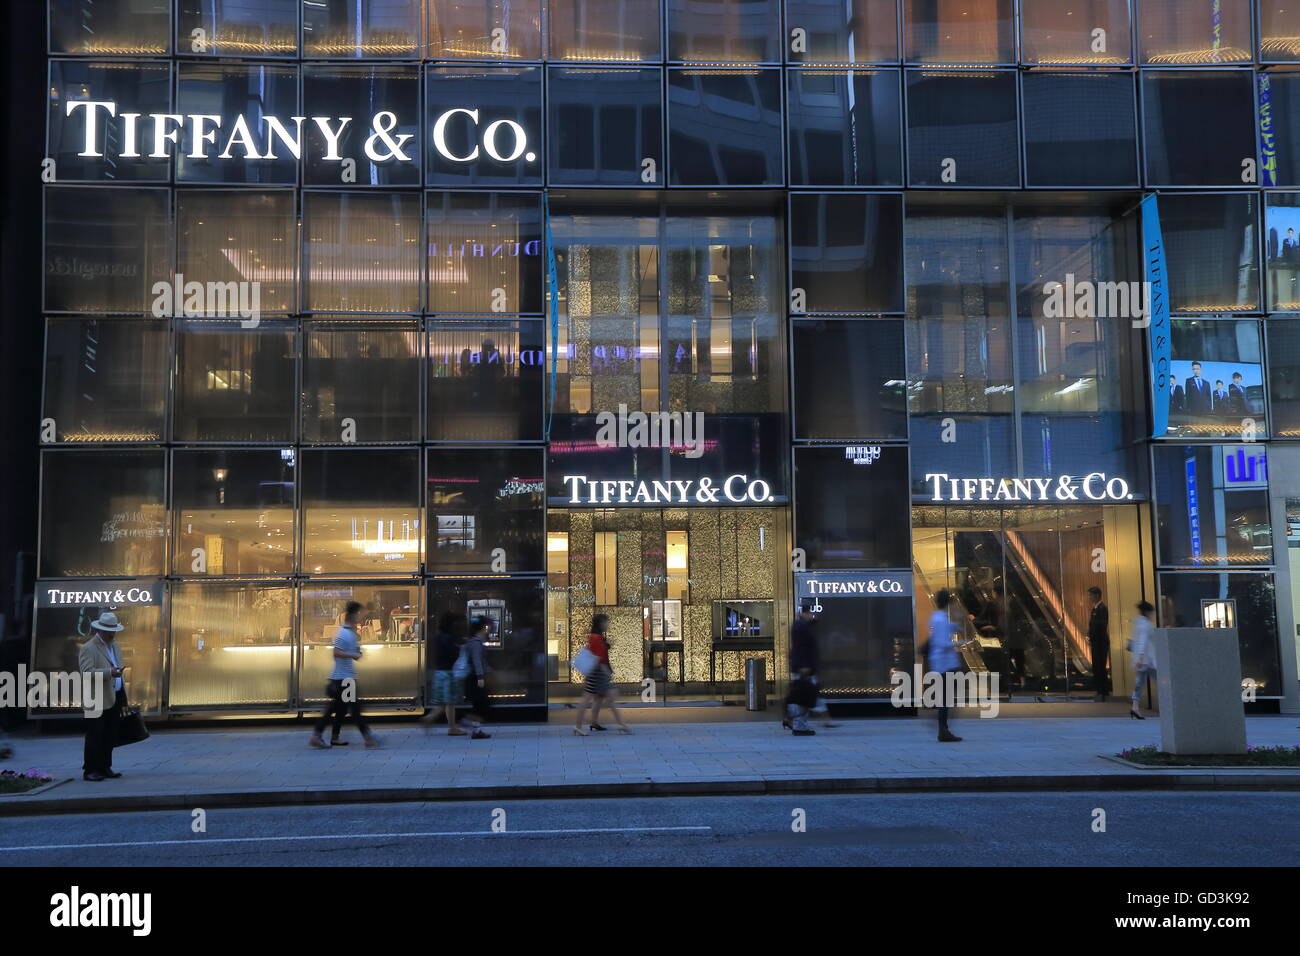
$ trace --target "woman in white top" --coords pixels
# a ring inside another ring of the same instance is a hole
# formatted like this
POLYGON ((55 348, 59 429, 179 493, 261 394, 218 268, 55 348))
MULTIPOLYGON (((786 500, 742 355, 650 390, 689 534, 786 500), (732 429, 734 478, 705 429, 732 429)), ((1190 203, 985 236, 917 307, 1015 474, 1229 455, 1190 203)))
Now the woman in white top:
POLYGON ((1129 645, 1133 658, 1135 678, 1131 702, 1131 716, 1136 719, 1144 719, 1139 708, 1140 691, 1146 676, 1156 676, 1156 662, 1153 638, 1153 605, 1145 601, 1141 601, 1136 605, 1140 615, 1134 619, 1132 635, 1129 645))

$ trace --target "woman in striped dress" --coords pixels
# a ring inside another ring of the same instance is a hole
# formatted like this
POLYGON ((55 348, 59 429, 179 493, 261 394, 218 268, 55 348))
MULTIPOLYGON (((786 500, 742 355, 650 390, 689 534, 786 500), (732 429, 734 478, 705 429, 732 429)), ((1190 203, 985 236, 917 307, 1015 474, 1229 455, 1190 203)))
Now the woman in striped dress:
POLYGON ((589 705, 593 707, 590 730, 605 730, 597 721, 602 704, 608 704, 619 724, 620 733, 631 733, 616 706, 616 691, 612 682, 612 667, 609 657, 609 643, 606 635, 608 627, 608 615, 598 614, 593 617, 587 647, 597 659, 596 665, 584 680, 584 694, 578 709, 574 734, 585 737, 589 732, 583 729, 583 717, 589 705))

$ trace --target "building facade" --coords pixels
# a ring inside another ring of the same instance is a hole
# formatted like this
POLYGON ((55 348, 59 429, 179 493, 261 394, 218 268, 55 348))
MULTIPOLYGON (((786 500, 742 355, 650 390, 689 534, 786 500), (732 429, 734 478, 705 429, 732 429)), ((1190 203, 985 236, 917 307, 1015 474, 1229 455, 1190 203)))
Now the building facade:
POLYGON ((42 167, 45 337, 35 667, 67 667, 95 614, 117 609, 135 702, 167 716, 302 712, 320 705, 342 602, 364 604, 362 693, 375 709, 420 709, 431 623, 448 610, 491 618, 492 695, 533 714, 575 693, 571 662, 596 611, 610 615, 615 679, 661 701, 733 695, 746 658, 759 657, 778 686, 785 676, 785 635, 798 600, 821 610, 825 697, 883 706, 941 587, 956 592, 970 638, 966 666, 995 673, 1014 700, 1088 698, 1098 678, 1087 635, 1093 585, 1110 608, 1110 679, 1123 694, 1133 679, 1124 646, 1137 600, 1156 603, 1161 625, 1238 627, 1251 707, 1297 706, 1291 548, 1299 546, 1300 352, 1300 15, 1250 1, 1094 0, 49 0, 46 159, 42 167))

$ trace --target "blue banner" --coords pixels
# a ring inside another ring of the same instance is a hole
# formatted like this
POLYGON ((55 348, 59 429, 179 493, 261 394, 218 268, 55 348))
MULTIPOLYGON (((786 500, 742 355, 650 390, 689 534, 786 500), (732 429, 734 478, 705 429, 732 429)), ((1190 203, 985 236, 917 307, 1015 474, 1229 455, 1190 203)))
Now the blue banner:
POLYGON ((551 361, 548 409, 545 437, 546 441, 550 441, 555 400, 558 356, 559 313, 558 308, 558 287, 555 248, 549 206, 549 196, 545 195, 544 200, 545 231, 547 258, 547 289, 551 324, 550 337, 551 361))
POLYGON ((1153 409, 1153 438, 1160 438, 1166 435, 1168 428, 1171 362, 1170 319, 1166 262, 1156 195, 1150 194, 1143 198, 1141 205, 1141 230, 1144 264, 1144 277, 1147 284, 1147 313, 1144 317, 1149 332, 1153 409))

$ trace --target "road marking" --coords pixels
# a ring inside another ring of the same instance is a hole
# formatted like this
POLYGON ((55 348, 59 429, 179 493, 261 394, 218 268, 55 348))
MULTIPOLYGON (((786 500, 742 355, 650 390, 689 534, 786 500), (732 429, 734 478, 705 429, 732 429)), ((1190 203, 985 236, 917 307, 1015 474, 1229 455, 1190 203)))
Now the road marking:
POLYGON ((687 832, 712 832, 711 826, 667 826, 663 827, 646 827, 508 830, 499 832, 489 831, 447 831, 280 836, 145 841, 0 847, 0 852, 78 849, 142 847, 178 845, 204 845, 225 843, 383 839, 390 838, 467 837, 523 835, 558 835, 687 832))

